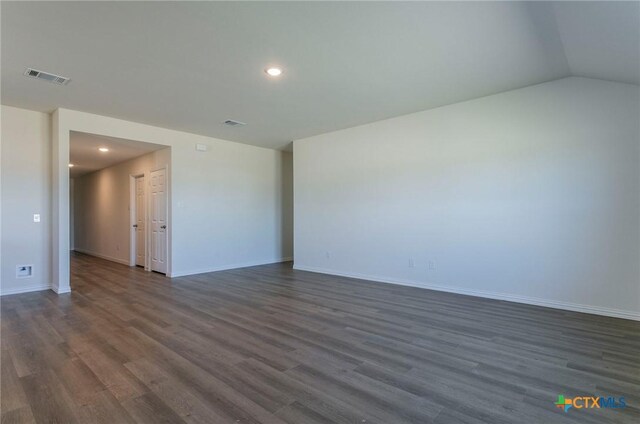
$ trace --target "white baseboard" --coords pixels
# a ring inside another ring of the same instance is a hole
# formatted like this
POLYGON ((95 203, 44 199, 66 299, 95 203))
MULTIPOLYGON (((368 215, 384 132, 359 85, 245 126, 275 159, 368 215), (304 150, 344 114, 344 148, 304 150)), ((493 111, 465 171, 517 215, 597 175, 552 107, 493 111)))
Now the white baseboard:
POLYGON ((73 249, 77 252, 96 257, 114 262, 122 264, 129 266, 130 265, 128 260, 125 260, 98 253, 83 249, 77 248, 73 249))
POLYGON ((0 296, 24 293, 38 291, 47 290, 52 287, 48 284, 44 284, 40 283, 38 284, 34 284, 17 288, 9 289, 2 289, 0 292, 0 296))
POLYGON ((70 287, 58 288, 52 285, 51 290, 58 294, 63 294, 72 292, 70 287))
POLYGON ((271 264, 292 261, 294 257, 286 257, 278 259, 250 262, 240 263, 200 269, 187 271, 182 271, 172 272, 170 276, 171 278, 192 275, 221 271, 241 268, 271 264))
POLYGON ((385 283, 401 285, 459 294, 526 304, 547 307, 564 310, 598 315, 640 321, 640 312, 621 310, 554 300, 495 292, 429 284, 428 283, 399 279, 394 279, 355 273, 347 273, 328 269, 294 264, 293 268, 299 270, 346 277, 385 283))

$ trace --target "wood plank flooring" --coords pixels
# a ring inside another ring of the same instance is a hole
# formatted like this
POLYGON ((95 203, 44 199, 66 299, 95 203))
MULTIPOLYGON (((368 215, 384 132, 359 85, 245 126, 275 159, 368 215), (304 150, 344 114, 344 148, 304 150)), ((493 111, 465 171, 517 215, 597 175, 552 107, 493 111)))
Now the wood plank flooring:
POLYGON ((1 314, 1 423, 369 423, 469 423, 640 423, 640 323, 623 320, 292 270, 290 263, 255 267, 173 279, 76 253, 72 258, 72 294, 59 296, 49 291, 2 297, 1 314), (553 405, 557 396, 624 396, 628 407, 622 409, 573 409, 565 413, 553 405))

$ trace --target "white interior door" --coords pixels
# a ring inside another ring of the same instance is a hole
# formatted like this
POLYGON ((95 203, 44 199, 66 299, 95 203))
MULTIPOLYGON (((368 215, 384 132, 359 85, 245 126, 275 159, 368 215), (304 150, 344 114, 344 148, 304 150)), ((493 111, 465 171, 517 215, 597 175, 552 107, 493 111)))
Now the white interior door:
POLYGON ((145 221, 145 179, 143 175, 135 178, 135 231, 135 236, 136 256, 135 263, 139 266, 145 267, 146 252, 145 221))
POLYGON ((166 169, 159 169, 161 170, 152 171, 150 175, 150 214, 151 236, 150 240, 151 266, 151 270, 163 273, 166 273, 167 243, 167 201, 166 178, 166 169))

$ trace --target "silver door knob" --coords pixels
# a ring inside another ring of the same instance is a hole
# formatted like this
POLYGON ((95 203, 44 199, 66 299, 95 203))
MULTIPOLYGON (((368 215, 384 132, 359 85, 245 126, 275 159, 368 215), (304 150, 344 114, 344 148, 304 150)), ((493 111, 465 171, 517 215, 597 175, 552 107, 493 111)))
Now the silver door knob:
POLYGON ((134 224, 133 227, 136 228, 139 226, 136 224, 134 224))
POLYGON ((167 228, 166 225, 162 225, 160 228, 162 229, 166 229, 167 228))

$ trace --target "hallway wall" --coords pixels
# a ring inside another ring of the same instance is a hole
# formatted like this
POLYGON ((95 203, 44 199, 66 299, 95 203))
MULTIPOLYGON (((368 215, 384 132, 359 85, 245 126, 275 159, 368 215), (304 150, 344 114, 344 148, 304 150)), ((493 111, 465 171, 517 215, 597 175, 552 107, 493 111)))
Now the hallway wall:
POLYGON ((171 159, 171 148, 166 148, 74 179, 73 190, 74 203, 73 218, 74 250, 128 265, 130 256, 130 175, 143 173, 147 174, 151 171, 166 165, 170 165, 171 159))

